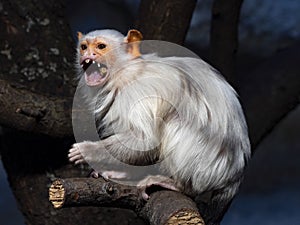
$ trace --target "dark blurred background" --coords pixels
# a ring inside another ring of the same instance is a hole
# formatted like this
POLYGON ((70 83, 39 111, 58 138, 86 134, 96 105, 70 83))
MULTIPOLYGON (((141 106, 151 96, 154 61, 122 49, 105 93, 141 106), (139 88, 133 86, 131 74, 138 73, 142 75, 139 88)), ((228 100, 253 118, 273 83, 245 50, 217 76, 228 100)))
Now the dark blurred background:
MULTIPOLYGON (((299 136, 300 126, 300 106, 283 120, 259 146, 248 168, 244 183, 239 194, 233 203, 222 224, 226 225, 233 224, 246 225, 258 224, 271 225, 275 224, 294 225, 300 224, 300 140, 299 136)), ((249 71, 269 57, 300 42, 300 0, 244 0, 239 27, 239 37, 240 41, 238 57, 238 75, 242 75, 244 71, 249 71)), ((125 33, 132 27, 138 8, 139 0, 103 0, 99 1, 88 0, 82 1, 68 0, 66 11, 75 39, 76 31, 87 32, 94 29, 113 28, 125 33)), ((208 59, 209 34, 212 0, 198 0, 197 5, 186 40, 186 45, 204 59, 208 59)), ((24 224, 22 215, 18 210, 13 196, 6 178, 6 175, 0 160, 0 225, 20 225, 24 224)), ((2 131, 0 126, 0 136, 2 131)))

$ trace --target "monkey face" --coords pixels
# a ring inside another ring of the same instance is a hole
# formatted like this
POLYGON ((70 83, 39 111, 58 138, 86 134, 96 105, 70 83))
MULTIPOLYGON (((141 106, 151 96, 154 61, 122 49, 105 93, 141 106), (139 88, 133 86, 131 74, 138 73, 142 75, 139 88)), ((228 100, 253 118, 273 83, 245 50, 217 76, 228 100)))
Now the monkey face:
POLYGON ((97 31, 91 32, 84 36, 81 32, 78 32, 78 41, 79 41, 77 53, 80 67, 82 68, 85 79, 86 84, 89 86, 95 86, 102 85, 107 82, 110 75, 115 73, 109 71, 115 70, 124 63, 131 59, 137 58, 141 56, 139 49, 139 41, 143 38, 140 32, 136 30, 130 30, 125 38, 121 33, 114 31, 110 30, 102 31, 97 31))
POLYGON ((97 37, 95 38, 87 38, 83 40, 79 43, 79 63, 84 72, 85 81, 88 86, 95 86, 103 84, 106 80, 108 76, 107 56, 109 56, 110 46, 102 39, 97 37))

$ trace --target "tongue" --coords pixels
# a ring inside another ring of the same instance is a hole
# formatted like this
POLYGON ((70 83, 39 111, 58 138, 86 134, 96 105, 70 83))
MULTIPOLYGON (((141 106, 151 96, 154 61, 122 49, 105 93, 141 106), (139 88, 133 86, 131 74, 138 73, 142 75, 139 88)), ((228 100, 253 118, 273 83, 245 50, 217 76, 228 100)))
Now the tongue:
POLYGON ((95 83, 101 80, 102 78, 102 77, 98 71, 94 71, 90 73, 87 77, 88 82, 91 83, 95 83))

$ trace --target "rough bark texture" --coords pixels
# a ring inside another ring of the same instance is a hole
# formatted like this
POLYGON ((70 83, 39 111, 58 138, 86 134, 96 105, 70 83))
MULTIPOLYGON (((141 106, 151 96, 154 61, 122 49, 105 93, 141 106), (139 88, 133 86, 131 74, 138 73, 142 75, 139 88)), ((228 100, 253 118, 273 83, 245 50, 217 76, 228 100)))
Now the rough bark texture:
POLYGON ((153 225, 173 225, 184 224, 191 225, 195 224, 199 225, 203 225, 205 224, 200 214, 199 213, 195 204, 191 199, 177 192, 167 191, 159 191, 151 194, 151 198, 150 199, 139 214, 143 217, 147 219, 153 225))
POLYGON ((0 107, 0 124, 6 126, 31 132, 38 133, 60 137, 72 136, 71 112, 72 98, 62 98, 45 96, 29 91, 23 87, 16 84, 12 85, 3 80, 0 80, 0 105, 6 107, 0 107))
POLYGON ((210 38, 210 60, 215 68, 216 67, 231 83, 234 83, 235 75, 236 71, 236 55, 238 47, 238 28, 240 11, 243 0, 215 0, 213 4, 212 12, 212 16, 210 38))
POLYGON ((194 9, 196 4, 196 0, 184 0, 186 1, 178 0, 142 0, 140 4, 139 13, 138 19, 136 23, 137 28, 142 32, 145 40, 163 40, 179 44, 183 44, 186 34, 188 30, 194 9))
POLYGON ((244 74, 240 78, 238 85, 239 92, 245 111, 248 122, 253 151, 260 142, 279 122, 283 118, 299 104, 300 100, 300 78, 299 62, 300 42, 298 44, 276 54, 255 68, 254 70, 244 74))
POLYGON ((105 206, 125 208, 136 210, 140 209, 143 204, 138 192, 137 188, 116 183, 109 181, 106 182, 105 180, 101 178, 97 179, 93 178, 70 178, 68 179, 59 179, 54 181, 49 189, 49 200, 51 201, 55 208, 67 207, 80 206, 105 206), (61 199, 61 201, 57 200, 61 199))
POLYGON ((69 179, 60 179, 53 182, 49 189, 49 199, 55 208, 78 206, 106 206, 131 209, 135 211, 147 220, 151 225, 176 224, 204 224, 203 220, 198 212, 196 205, 191 199, 177 192, 169 191, 160 191, 152 193, 149 201, 145 202, 141 197, 136 187, 123 185, 101 179, 85 178, 86 179, 71 178, 69 179))
POLYGON ((61 1, 56 1, 52 0, 40 2, 33 0, 28 0, 24 1, 18 0, 11 1, 1 0, 0 17, 0 64, 6 66, 1 66, 0 74, 0 78, 23 86, 28 90, 54 96, 72 96, 74 91, 74 72, 72 68, 74 56, 74 43, 71 37, 70 29, 64 14, 64 6, 61 1))

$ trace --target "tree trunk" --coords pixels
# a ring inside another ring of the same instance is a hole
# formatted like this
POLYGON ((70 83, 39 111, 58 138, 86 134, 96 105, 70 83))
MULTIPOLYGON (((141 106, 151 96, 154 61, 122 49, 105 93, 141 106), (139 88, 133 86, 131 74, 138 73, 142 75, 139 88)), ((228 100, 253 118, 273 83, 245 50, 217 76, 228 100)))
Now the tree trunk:
POLYGON ((28 132, 41 133, 52 136, 63 137, 70 136, 72 135, 71 116, 72 99, 67 97, 63 98, 55 97, 49 97, 26 90, 16 84, 13 85, 6 81, 0 79, 0 105, 5 106, 0 108, 0 124, 14 128, 27 131, 28 132))
POLYGON ((3 0, 1 3, 2 7, 0 14, 0 50, 1 48, 0 61, 1 65, 6 65, 1 67, 0 78, 17 84, 17 88, 22 88, 49 96, 73 96, 75 84, 74 83, 74 72, 72 68, 74 55, 74 43, 72 39, 70 30, 64 14, 64 6, 61 1, 56 1, 52 0, 40 2, 29 0, 24 1, 18 0, 11 1, 3 0))
POLYGON ((196 0, 184 0, 186 1, 178 0, 142 0, 140 6, 138 19, 136 23, 137 28, 142 32, 145 40, 162 40, 171 42, 179 44, 183 44, 186 34, 188 30, 193 13, 196 4, 196 0))
POLYGON ((255 150, 257 145, 262 141, 285 116, 299 105, 300 99, 300 76, 299 63, 300 41, 298 44, 275 54, 264 62, 259 65, 253 70, 244 73, 238 81, 238 86, 239 92, 246 115, 249 127, 250 136, 253 150, 255 150))
POLYGON ((243 0, 214 0, 212 11, 211 29, 210 36, 210 60, 213 66, 219 70, 227 79, 230 83, 234 83, 235 79, 236 71, 236 56, 238 48, 238 28, 240 12, 241 7, 243 0))

